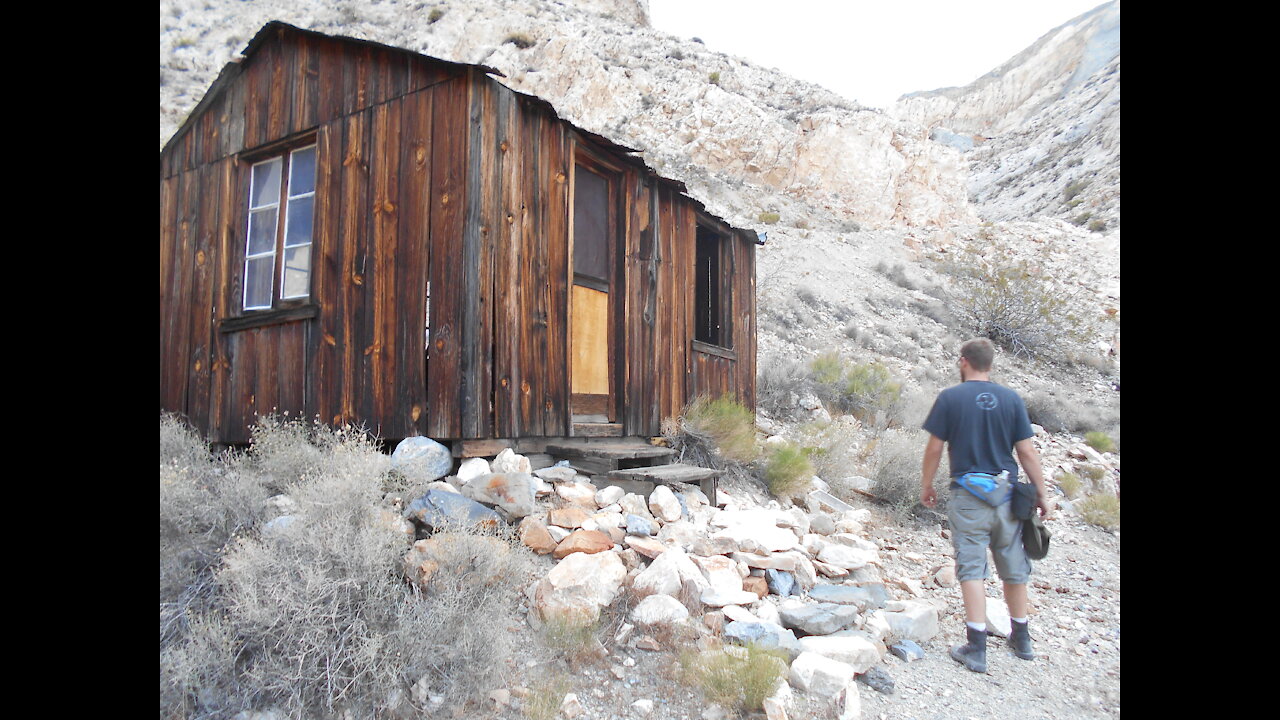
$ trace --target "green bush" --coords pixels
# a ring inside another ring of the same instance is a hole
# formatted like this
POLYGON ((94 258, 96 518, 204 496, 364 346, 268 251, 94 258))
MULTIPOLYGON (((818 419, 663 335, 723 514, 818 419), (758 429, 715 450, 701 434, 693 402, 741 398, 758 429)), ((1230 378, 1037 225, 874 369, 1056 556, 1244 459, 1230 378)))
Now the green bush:
POLYGON ((828 351, 819 354, 811 361, 810 368, 814 381, 822 385, 837 385, 844 372, 844 364, 837 352, 828 351))
POLYGON ((711 83, 718 85, 720 81, 720 72, 714 71, 709 74, 708 78, 711 83))
POLYGON ((818 397, 831 408, 850 414, 865 422, 884 420, 902 397, 902 385, 891 378, 888 369, 878 363, 845 363, 837 353, 828 351, 820 354, 811 361, 810 368, 818 397))
POLYGON ((780 214, 776 212, 761 212, 758 216, 759 221, 765 224, 776 224, 780 219, 780 214))
POLYGON ((765 699, 771 696, 789 666, 786 651, 749 644, 741 647, 732 646, 714 650, 703 651, 687 650, 679 656, 681 676, 684 681, 700 689, 708 700, 724 707, 747 713, 759 711, 765 699))
POLYGON ((1057 477, 1058 484, 1067 498, 1072 499, 1078 497, 1084 487, 1080 479, 1075 473, 1065 472, 1057 477))
POLYGON ((856 417, 863 417, 875 412, 889 409, 901 398, 902 385, 892 380, 888 369, 877 363, 851 365, 846 372, 843 396, 845 405, 856 417))
POLYGON ((1105 493, 1092 495, 1075 505, 1083 520, 1091 524, 1107 530, 1117 530, 1120 526, 1120 500, 1116 495, 1105 493))
POLYGON ((1116 447, 1112 439, 1105 433, 1098 431, 1092 431, 1085 434, 1085 443, 1090 447, 1099 452, 1115 452, 1116 447))
POLYGON ((1088 229, 1092 232, 1103 232, 1106 228, 1106 222, 1101 219, 1095 219, 1088 224, 1088 229))
POLYGON ((685 408, 680 425, 681 431, 709 441, 726 460, 744 463, 752 462, 758 458, 759 450, 756 440, 754 413, 738 402, 728 393, 717 399, 711 399, 705 396, 697 398, 685 408))
POLYGON ((1090 180, 1086 179, 1072 183, 1065 188, 1063 195, 1063 201, 1069 203, 1090 184, 1090 180))
POLYGON ((780 498, 789 498, 807 489, 814 474, 814 468, 805 450, 790 444, 775 445, 770 451, 764 469, 764 478, 771 493, 780 498))

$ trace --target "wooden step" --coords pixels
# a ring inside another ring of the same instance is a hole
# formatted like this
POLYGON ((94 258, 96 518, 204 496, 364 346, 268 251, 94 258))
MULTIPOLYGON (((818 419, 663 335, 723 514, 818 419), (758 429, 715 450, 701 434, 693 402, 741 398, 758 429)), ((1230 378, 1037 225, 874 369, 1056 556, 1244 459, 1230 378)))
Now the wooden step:
POLYGON ((713 505, 718 505, 716 493, 716 481, 723 471, 698 466, 675 463, 669 464, 614 470, 607 474, 607 482, 647 482, 657 484, 665 484, 682 483, 697 484, 713 505))
POLYGON ((590 475, 602 475, 614 470, 646 466, 664 462, 675 452, 669 448, 655 446, 636 440, 610 440, 568 440, 548 443, 546 449, 549 454, 566 459, 575 470, 590 475))
POLYGON ((617 423, 605 423, 575 422, 573 425, 573 436, 578 437, 622 437, 623 433, 623 428, 621 424, 617 423))

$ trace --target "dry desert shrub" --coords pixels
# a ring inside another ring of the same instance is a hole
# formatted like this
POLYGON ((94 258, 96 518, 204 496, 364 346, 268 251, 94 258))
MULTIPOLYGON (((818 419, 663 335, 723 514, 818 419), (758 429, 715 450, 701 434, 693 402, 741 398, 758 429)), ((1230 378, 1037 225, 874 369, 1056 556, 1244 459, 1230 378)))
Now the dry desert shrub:
POLYGON ((208 496, 205 523, 228 538, 203 557, 204 573, 187 573, 196 581, 167 598, 164 560, 173 541, 175 520, 166 518, 166 471, 162 456, 161 716, 228 718, 243 710, 276 709, 287 717, 374 716, 396 707, 420 707, 430 695, 463 702, 488 685, 503 659, 514 652, 507 626, 521 588, 531 576, 532 556, 509 536, 474 530, 451 530, 433 535, 435 568, 426 594, 405 580, 403 562, 411 541, 381 504, 386 460, 372 438, 352 429, 329 430, 294 421, 270 420, 259 423, 249 452, 198 462, 199 453, 182 451, 171 426, 161 448, 171 457, 186 457, 208 483, 187 482, 187 496, 208 496), (269 494, 283 489, 291 499, 289 514, 264 525, 262 509, 240 516, 238 505, 262 508, 269 494), (207 517, 236 519, 210 523, 207 517))
POLYGON ((861 423, 851 416, 839 416, 826 423, 820 422, 806 423, 798 428, 801 445, 805 447, 815 474, 829 483, 833 480, 857 474, 858 452, 862 445, 860 435, 861 423))
MULTIPOLYGON (((876 444, 871 458, 872 472, 871 493, 888 508, 900 522, 911 516, 919 504, 922 476, 922 458, 928 435, 920 430, 889 429, 882 434, 876 444)), ((933 484, 938 498, 937 511, 945 511, 948 488, 949 473, 945 451, 933 484)))
POLYGON ((522 706, 522 713, 530 720, 552 720, 559 715, 559 711, 565 697, 569 692, 572 686, 569 676, 561 672, 556 672, 545 675, 532 687, 522 706))
POLYGON ((1062 472, 1056 479, 1059 487, 1068 499, 1073 499, 1079 496, 1083 488, 1083 485, 1080 479, 1076 474, 1068 472, 1062 472))
POLYGON ((757 406, 771 417, 786 419, 792 418, 795 414, 796 408, 791 396, 798 397, 812 391, 812 378, 805 363, 773 355, 765 355, 760 358, 757 367, 757 383, 756 396, 757 406))
POLYGON ((700 689, 708 700, 724 707, 747 713, 759 711, 765 699, 772 694, 787 671, 788 659, 785 651, 749 644, 745 646, 730 646, 706 651, 688 650, 679 655, 680 674, 683 681, 700 689))
POLYGON ((948 303, 951 310, 970 333, 990 339, 1016 356, 1027 358, 1064 359, 1096 335, 1095 319, 1083 307, 1083 292, 1064 278, 1054 284, 1036 264, 1023 260, 1009 260, 1008 256, 985 245, 960 248, 940 262, 940 268, 951 277, 952 287, 948 303))
POLYGON ((1086 522, 1109 531, 1119 529, 1120 525, 1120 499, 1116 495, 1107 493, 1100 493, 1089 496, 1075 505, 1082 519, 1086 522))
POLYGON ((1118 435, 1120 417, 1118 405, 1113 406, 1093 403, 1084 403, 1040 390, 1036 390, 1026 394, 1024 398, 1030 421, 1053 433, 1080 433, 1099 428, 1108 428, 1113 436, 1118 435))

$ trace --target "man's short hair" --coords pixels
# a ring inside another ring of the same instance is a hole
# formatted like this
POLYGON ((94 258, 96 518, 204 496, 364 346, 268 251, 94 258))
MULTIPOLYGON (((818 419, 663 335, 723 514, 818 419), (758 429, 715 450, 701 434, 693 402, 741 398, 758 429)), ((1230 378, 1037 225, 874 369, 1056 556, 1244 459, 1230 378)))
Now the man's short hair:
POLYGON ((987 338, 975 338, 963 343, 960 352, 961 356, 968 360, 970 366, 975 370, 982 372, 990 371, 994 359, 995 351, 993 343, 987 338))

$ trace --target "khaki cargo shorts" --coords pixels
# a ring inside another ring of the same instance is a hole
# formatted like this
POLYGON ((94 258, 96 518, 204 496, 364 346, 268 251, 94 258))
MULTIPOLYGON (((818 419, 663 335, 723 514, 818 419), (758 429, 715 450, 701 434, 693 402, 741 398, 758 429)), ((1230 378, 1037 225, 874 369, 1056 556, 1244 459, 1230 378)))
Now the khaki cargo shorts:
POLYGON ((1013 517, 1011 503, 1007 502, 997 507, 992 507, 953 482, 948 505, 948 513, 955 552, 956 572, 959 581, 984 580, 990 576, 986 553, 989 547, 999 576, 1003 582, 1014 584, 1028 583, 1032 565, 1024 550, 1022 540, 1022 523, 1013 517))

